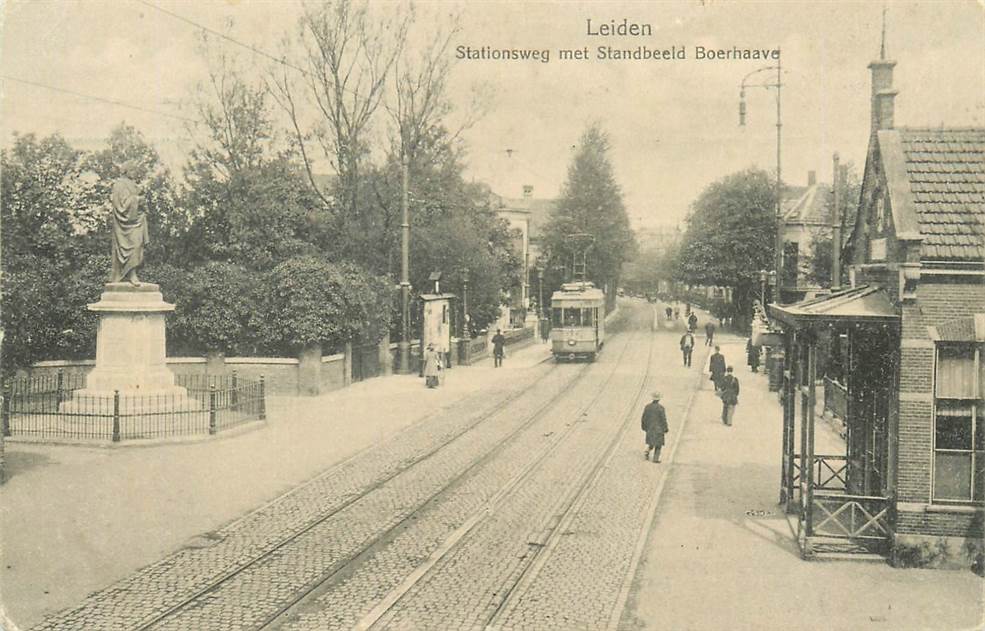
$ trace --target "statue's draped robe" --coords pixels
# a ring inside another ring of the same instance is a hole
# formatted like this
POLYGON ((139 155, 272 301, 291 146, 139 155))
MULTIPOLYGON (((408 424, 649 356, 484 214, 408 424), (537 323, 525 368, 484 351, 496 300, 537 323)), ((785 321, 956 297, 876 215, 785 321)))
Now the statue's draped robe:
POLYGON ((149 235, 145 215, 139 212, 139 205, 141 198, 137 185, 130 179, 123 177, 114 182, 111 197, 113 212, 112 239, 112 263, 111 282, 118 282, 125 278, 131 271, 139 267, 143 262, 144 248, 149 242, 149 235))

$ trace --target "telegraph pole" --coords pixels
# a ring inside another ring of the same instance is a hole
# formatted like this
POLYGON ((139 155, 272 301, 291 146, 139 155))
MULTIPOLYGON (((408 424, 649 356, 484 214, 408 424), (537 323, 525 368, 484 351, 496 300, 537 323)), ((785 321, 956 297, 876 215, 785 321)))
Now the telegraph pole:
POLYGON ((401 291, 401 339, 398 345, 399 357, 399 373, 404 374, 410 373, 410 293, 409 270, 409 248, 410 232, 408 198, 408 158, 404 154, 401 161, 402 173, 402 196, 401 201, 402 221, 401 225, 402 233, 402 258, 400 287, 401 291))

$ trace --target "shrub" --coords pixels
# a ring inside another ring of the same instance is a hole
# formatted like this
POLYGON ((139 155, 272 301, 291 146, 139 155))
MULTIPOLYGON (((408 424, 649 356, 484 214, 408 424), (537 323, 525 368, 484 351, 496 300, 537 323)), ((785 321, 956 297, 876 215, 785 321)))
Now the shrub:
POLYGON ((391 290, 389 281, 349 264, 334 264, 312 257, 299 257, 278 265, 264 279, 264 295, 260 302, 262 309, 255 313, 253 326, 269 344, 286 352, 294 353, 306 346, 320 344, 325 351, 338 350, 345 342, 354 340, 373 341, 380 339, 389 326, 391 290))

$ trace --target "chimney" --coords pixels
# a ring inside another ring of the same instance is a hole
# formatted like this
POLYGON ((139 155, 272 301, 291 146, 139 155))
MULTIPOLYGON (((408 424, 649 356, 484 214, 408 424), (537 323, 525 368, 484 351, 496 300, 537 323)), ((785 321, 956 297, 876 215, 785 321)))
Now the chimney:
POLYGON ((533 191, 533 185, 523 185, 523 198, 528 199, 532 197, 533 191))
POLYGON ((871 132, 893 128, 894 106, 894 101, 897 91, 893 89, 893 69, 897 62, 885 59, 885 9, 883 15, 883 22, 882 39, 879 59, 871 62, 868 66, 871 72, 872 91, 871 96, 871 132))
POLYGON ((809 169, 807 179, 807 186, 810 187, 816 185, 816 171, 809 169))

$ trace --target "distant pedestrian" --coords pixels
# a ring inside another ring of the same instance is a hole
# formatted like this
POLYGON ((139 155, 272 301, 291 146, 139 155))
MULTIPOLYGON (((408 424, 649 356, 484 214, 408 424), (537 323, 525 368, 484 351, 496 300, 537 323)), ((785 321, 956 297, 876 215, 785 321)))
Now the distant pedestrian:
POLYGON ((750 367, 753 373, 757 373, 760 362, 760 348, 758 345, 754 345, 751 338, 748 339, 746 348, 747 356, 747 363, 750 367))
POLYGON ((697 315, 693 312, 691 312, 688 317, 687 322, 689 331, 695 331, 697 328, 698 320, 697 315))
POLYGON ((651 395, 653 400, 644 409, 641 421, 642 429, 645 433, 645 439, 646 445, 644 455, 644 460, 649 460, 650 450, 654 451, 653 462, 660 462, 660 453, 665 441, 665 435, 668 431, 666 412, 660 403, 661 393, 655 392, 651 395))
POLYGON ((712 346, 714 338, 716 328, 714 323, 710 320, 705 324, 706 340, 706 346, 712 346))
POLYGON ((680 319, 680 308, 676 306, 675 306, 673 310, 673 316, 674 320, 676 320, 680 319))
POLYGON ((715 387, 716 392, 720 391, 722 380, 726 372, 726 365, 724 357, 720 352, 720 347, 715 345, 715 351, 712 355, 709 361, 709 365, 710 375, 715 387))
POLYGON ((727 426, 731 426, 735 408, 738 402, 740 387, 738 379, 734 376, 732 367, 727 367, 725 376, 721 379, 721 390, 720 395, 723 404, 722 413, 722 422, 727 426))
POLYGON ((671 320, 673 315, 673 311, 672 307, 668 306, 665 308, 665 312, 667 320, 671 320))
POLYGON ((683 364, 686 368, 691 366, 691 359, 695 343, 693 335, 689 329, 682 337, 680 341, 680 346, 683 358, 683 364))
POLYGON ((494 367, 501 367, 505 352, 505 338, 502 334, 499 328, 492 339, 494 360, 494 367))
POLYGON ((424 373, 426 384, 428 388, 436 388, 440 383, 440 377, 442 373, 443 366, 442 365, 443 361, 440 353, 436 351, 433 344, 428 344, 424 359, 424 373))

